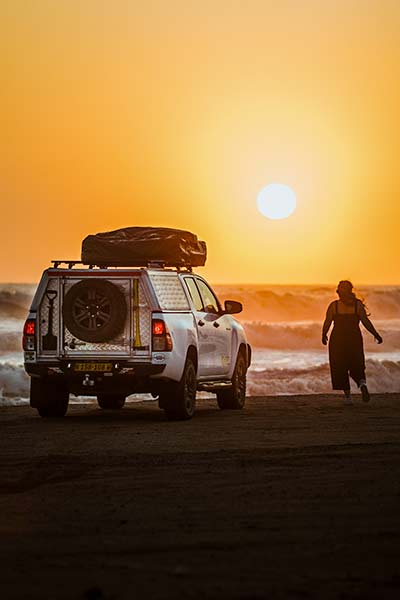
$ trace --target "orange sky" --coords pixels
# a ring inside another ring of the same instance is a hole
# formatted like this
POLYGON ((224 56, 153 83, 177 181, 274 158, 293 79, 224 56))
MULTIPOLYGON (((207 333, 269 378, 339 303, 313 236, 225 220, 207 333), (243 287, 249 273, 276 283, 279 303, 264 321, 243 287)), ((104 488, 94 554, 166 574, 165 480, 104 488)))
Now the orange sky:
POLYGON ((52 258, 79 258, 81 239, 88 234, 131 225, 160 225, 190 229, 208 242, 208 267, 198 270, 214 282, 322 283, 350 277, 356 283, 400 283, 400 167, 400 2, 396 0, 203 0, 199 2, 188 0, 14 0, 0 3, 1 165, 1 281, 35 281, 52 258), (258 190, 272 181, 290 185, 297 193, 298 207, 294 215, 283 221, 267 221, 256 209, 258 190))

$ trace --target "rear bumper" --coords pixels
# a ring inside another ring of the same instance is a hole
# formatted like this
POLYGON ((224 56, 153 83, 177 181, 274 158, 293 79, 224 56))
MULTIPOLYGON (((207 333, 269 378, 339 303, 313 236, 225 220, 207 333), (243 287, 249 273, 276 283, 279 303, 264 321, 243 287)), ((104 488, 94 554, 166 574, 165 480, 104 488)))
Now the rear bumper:
POLYGON ((28 375, 35 378, 58 379, 66 383, 70 392, 79 395, 95 395, 99 393, 123 393, 127 395, 137 392, 151 392, 153 387, 152 382, 152 376, 161 374, 165 368, 165 365, 156 365, 149 363, 134 363, 126 361, 112 361, 113 365, 111 372, 83 371, 74 371, 74 363, 83 361, 59 361, 55 360, 44 363, 25 363, 25 369, 28 375))

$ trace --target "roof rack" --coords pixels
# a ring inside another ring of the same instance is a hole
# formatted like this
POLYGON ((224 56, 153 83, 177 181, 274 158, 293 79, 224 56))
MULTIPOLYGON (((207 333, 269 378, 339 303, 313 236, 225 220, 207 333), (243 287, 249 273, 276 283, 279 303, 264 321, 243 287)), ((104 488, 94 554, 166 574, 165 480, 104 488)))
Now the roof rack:
MULTIPOLYGON (((83 265, 82 261, 61 260, 60 260, 52 260, 51 263, 52 263, 54 268, 56 269, 61 265, 66 264, 64 265, 68 265, 68 268, 71 269, 76 265, 83 265)), ((93 268, 93 265, 90 265, 89 268, 93 268)))
POLYGON ((107 264, 86 264, 81 261, 67 260, 51 260, 54 269, 58 269, 62 265, 67 265, 67 269, 73 269, 77 264, 88 268, 89 269, 93 269, 96 267, 101 269, 116 268, 138 268, 167 269, 165 268, 176 269, 177 271, 186 270, 192 273, 192 266, 183 264, 179 265, 172 265, 168 264, 164 261, 160 261, 154 260, 150 261, 146 264, 138 264, 126 265, 117 264, 113 265, 109 263, 107 264))

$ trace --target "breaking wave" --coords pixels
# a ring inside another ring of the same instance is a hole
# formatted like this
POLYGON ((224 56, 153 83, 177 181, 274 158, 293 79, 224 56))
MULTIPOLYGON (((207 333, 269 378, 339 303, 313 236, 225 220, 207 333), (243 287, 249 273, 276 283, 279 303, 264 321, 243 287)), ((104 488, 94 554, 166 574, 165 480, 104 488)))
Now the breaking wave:
POLYGON ((0 286, 0 319, 9 318, 15 318, 22 319, 26 318, 27 314, 32 298, 34 292, 35 286, 21 284, 11 285, 3 285, 0 286))
MULTIPOLYGON (((269 368, 259 371, 250 370, 248 376, 247 393, 251 396, 276 395, 310 394, 319 393, 340 393, 331 389, 329 363, 305 368, 269 368)), ((387 360, 379 361, 372 359, 367 359, 366 364, 368 387, 372 393, 400 392, 400 361, 393 361, 387 360)))
MULTIPOLYGON (((278 286, 256 285, 215 285, 214 288, 221 300, 228 299, 235 299, 243 302, 244 310, 240 316, 246 321, 277 322, 306 321, 321 321, 324 317, 326 308, 330 302, 336 298, 334 286, 278 286)), ((373 319, 398 319, 400 314, 400 286, 363 286, 356 290, 358 296, 364 299, 373 319)), ((36 286, 28 284, 0 284, 0 318, 25 318, 36 286)))
POLYGON ((14 332, 0 332, 0 355, 7 353, 21 351, 21 343, 22 331, 14 332))
POLYGON ((4 363, 0 363, 0 406, 18 403, 24 403, 29 396, 29 389, 30 385, 28 376, 25 372, 22 365, 6 362, 4 363))
MULTIPOLYGON (((321 341, 322 322, 299 322, 279 323, 243 322, 248 340, 253 347, 291 350, 308 350, 312 349, 319 350, 322 348, 321 341)), ((377 347, 373 338, 361 325, 363 331, 365 348, 371 351, 395 351, 400 349, 400 320, 384 321, 380 321, 374 320, 374 324, 384 339, 384 345, 377 347)))
MULTIPOLYGON (((247 392, 249 396, 306 394, 323 393, 332 393, 330 378, 330 372, 328 362, 292 368, 288 366, 278 367, 272 363, 265 368, 258 368, 251 367, 248 373, 247 384, 247 392)), ((22 366, 10 363, 0 363, 0 406, 23 404, 28 403, 29 393, 29 379, 22 366)), ((392 360, 385 360, 367 359, 366 366, 368 384, 370 391, 374 393, 393 392, 399 392, 400 384, 400 361, 392 360)), ((83 402, 82 397, 75 402, 83 402)), ((138 397, 137 400, 143 400, 143 397, 138 397)), ((295 364, 295 360, 290 364, 295 364)))
MULTIPOLYGON (((244 309, 240 316, 246 321, 279 322, 304 321, 319 321, 323 320, 327 306, 333 300, 337 299, 334 286, 277 286, 255 285, 217 285, 213 287, 221 299, 235 299, 242 302, 244 309)), ((363 286, 356 290, 358 297, 363 298, 371 315, 374 320, 398 319, 400 314, 400 286, 363 286)))

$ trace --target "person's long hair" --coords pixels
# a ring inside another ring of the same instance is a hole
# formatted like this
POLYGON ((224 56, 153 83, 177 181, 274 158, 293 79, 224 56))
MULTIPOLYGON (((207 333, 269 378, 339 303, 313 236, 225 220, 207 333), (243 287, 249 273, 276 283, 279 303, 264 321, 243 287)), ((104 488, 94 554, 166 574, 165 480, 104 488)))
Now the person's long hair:
POLYGON ((336 291, 340 299, 344 304, 349 305, 354 305, 357 301, 361 302, 367 313, 369 315, 367 307, 363 298, 358 297, 353 291, 353 284, 348 280, 341 280, 338 285, 336 291))

